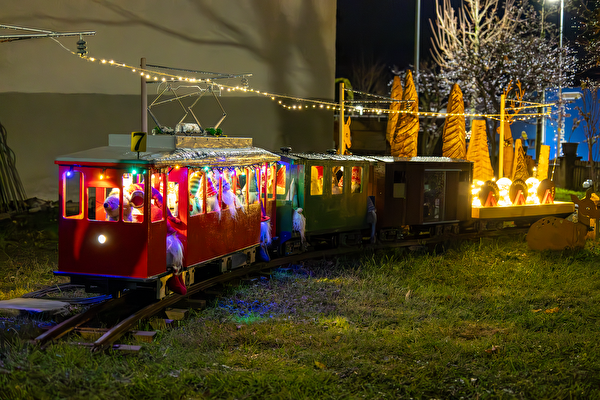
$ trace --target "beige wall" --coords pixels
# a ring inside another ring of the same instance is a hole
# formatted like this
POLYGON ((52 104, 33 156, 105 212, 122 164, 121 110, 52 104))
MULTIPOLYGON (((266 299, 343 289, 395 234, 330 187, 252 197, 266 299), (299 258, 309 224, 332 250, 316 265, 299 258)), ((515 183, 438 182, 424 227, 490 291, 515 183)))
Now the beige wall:
MULTIPOLYGON (((52 0, 0 1, 3 12, 2 24, 32 27, 62 32, 75 31, 96 31, 96 35, 85 37, 90 57, 111 59, 137 67, 144 56, 148 63, 197 70, 233 73, 251 73, 250 86, 258 90, 301 97, 331 99, 334 95, 336 0, 136 0, 120 1, 52 0)), ((17 155, 17 167, 28 196, 54 200, 57 196, 57 170, 53 160, 59 155, 107 144, 108 133, 127 133, 140 129, 140 77, 129 71, 88 62, 73 55, 51 39, 32 39, 0 43, 0 121, 8 131, 8 145, 17 155)), ((333 113, 326 111, 289 112, 263 96, 225 93, 219 98, 228 115, 221 127, 228 136, 252 136, 255 145, 271 150, 290 144, 295 150, 319 151, 332 147, 333 129, 333 113)), ((195 108, 204 127, 212 126, 221 116, 214 100, 204 96, 195 108)), ((166 106, 156 110, 161 123, 174 127, 183 114, 175 108, 166 106)), ((57 39, 64 46, 75 52, 77 36, 57 39)), ((156 85, 148 85, 149 101, 155 97, 156 85)), ((240 80, 233 79, 225 84, 238 85, 240 80)), ((0 30, 0 36, 17 32, 0 30)), ((150 119, 149 129, 155 125, 150 119)))

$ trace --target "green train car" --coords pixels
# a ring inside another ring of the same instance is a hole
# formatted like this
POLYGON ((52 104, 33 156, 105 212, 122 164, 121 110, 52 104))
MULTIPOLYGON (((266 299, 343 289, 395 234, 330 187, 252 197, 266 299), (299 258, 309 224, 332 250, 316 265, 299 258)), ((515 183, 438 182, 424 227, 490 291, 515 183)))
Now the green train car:
POLYGON ((322 242, 326 242, 331 245, 344 244, 351 245, 361 243, 363 239, 363 231, 371 229, 367 217, 373 158, 350 155, 340 155, 333 153, 292 153, 284 151, 278 164, 276 205, 277 215, 276 220, 278 236, 275 243, 276 253, 287 255, 302 251, 308 243, 315 246, 322 242))

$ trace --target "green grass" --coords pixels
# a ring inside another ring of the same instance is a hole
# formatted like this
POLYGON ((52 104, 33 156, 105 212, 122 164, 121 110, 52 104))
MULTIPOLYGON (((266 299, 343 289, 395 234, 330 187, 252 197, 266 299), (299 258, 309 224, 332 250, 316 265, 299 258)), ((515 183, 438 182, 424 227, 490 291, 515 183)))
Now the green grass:
POLYGON ((555 200, 560 201, 572 202, 571 197, 572 194, 576 195, 579 199, 581 199, 585 197, 586 193, 585 191, 577 191, 565 189, 557 187, 556 189, 555 187, 555 200))
POLYGON ((234 287, 203 311, 194 312, 174 329, 160 331, 153 343, 145 344, 139 354, 128 356, 116 353, 90 354, 88 350, 61 342, 41 351, 19 339, 5 340, 0 347, 0 398, 20 399, 73 398, 77 399, 134 398, 138 399, 269 398, 345 399, 350 398, 524 398, 531 399, 596 398, 600 397, 600 247, 591 241, 582 252, 531 252, 521 236, 502 239, 484 239, 452 245, 440 254, 420 254, 397 250, 342 259, 307 262, 302 266, 282 271, 250 285, 234 287))

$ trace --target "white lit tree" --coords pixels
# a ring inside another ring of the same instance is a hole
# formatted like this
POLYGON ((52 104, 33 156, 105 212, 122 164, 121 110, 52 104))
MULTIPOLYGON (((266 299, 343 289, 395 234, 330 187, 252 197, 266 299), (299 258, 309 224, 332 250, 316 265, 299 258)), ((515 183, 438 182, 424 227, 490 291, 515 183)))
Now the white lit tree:
MULTIPOLYGON (((543 88, 561 83, 565 88, 573 81, 575 58, 567 46, 563 46, 562 67, 559 62, 559 50, 555 26, 547 22, 542 23, 541 15, 525 0, 464 0, 462 8, 456 9, 452 7, 450 0, 436 0, 436 20, 430 21, 433 32, 433 45, 432 55, 440 70, 440 80, 450 87, 457 82, 464 94, 465 109, 469 111, 490 114, 498 114, 500 109, 500 95, 510 82, 520 81, 528 101, 540 101, 543 88)), ((491 120, 487 127, 488 139, 491 146, 491 156, 495 165, 497 146, 496 131, 498 120, 491 120)))

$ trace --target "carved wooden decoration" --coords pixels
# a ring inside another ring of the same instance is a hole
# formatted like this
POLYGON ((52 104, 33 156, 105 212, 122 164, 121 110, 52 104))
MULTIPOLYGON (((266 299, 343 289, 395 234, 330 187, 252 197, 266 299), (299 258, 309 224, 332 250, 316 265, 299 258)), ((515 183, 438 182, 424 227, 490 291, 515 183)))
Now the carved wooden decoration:
POLYGON ((592 199, 593 189, 589 188, 586 194, 585 198, 580 200, 577 196, 571 194, 571 199, 578 207, 578 222, 576 223, 564 219, 553 217, 549 217, 543 218, 532 224, 527 234, 527 242, 530 249, 535 250, 553 250, 580 249, 584 248, 587 237, 591 219, 596 219, 600 217, 600 211, 592 199))
POLYGON ((549 162, 550 146, 546 145, 540 145, 540 156, 538 157, 537 176, 536 176, 539 181, 541 181, 548 178, 549 162))
MULTIPOLYGON (((401 109, 403 103, 399 102, 392 102, 389 108, 390 112, 388 115, 388 120, 386 130, 386 141, 391 147, 393 136, 397 126, 399 114, 398 113, 401 109)), ((401 100, 402 98, 403 90, 400 77, 396 75, 393 80, 392 86, 391 93, 390 97, 395 100, 401 100)))
MULTIPOLYGON (((503 168, 503 177, 508 177, 509 179, 512 175, 512 171, 514 154, 514 142, 511 131, 509 122, 505 121, 504 124, 504 143, 499 145, 504 145, 503 168)), ((499 133, 499 127, 498 130, 499 133)))
POLYGON ((515 143, 515 153, 513 165, 512 170, 512 175, 511 179, 513 182, 518 179, 525 181, 529 178, 529 174, 525 157, 525 153, 523 148, 521 139, 517 139, 515 143))
POLYGON ((481 181, 485 182, 494 178, 494 174, 489 155, 488 145, 487 141, 486 124, 486 120, 473 120, 472 127, 471 137, 466 157, 468 160, 474 162, 473 171, 473 181, 481 181))
POLYGON ((417 154, 417 144, 419 128, 418 107, 418 96, 414 84, 411 71, 407 71, 402 99, 405 100, 412 100, 412 102, 402 104, 404 109, 411 113, 403 113, 399 115, 398 121, 398 125, 394 133, 391 145, 391 152, 392 156, 401 157, 415 157, 417 154))
POLYGON ((348 150, 351 146, 351 132, 350 127, 351 123, 351 119, 349 116, 347 120, 344 124, 343 131, 343 137, 345 152, 345 154, 353 154, 348 150))
MULTIPOLYGON (((465 159, 466 155, 465 126, 465 119, 464 115, 448 115, 445 120, 442 140, 443 140, 442 156, 447 157, 461 159, 465 159)), ((447 110, 448 114, 464 114, 464 105, 462 92, 458 84, 454 84, 450 92, 447 110)))

